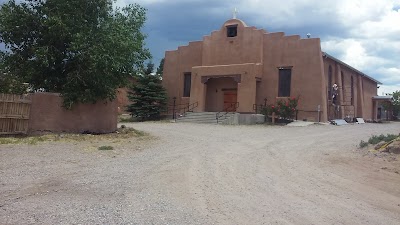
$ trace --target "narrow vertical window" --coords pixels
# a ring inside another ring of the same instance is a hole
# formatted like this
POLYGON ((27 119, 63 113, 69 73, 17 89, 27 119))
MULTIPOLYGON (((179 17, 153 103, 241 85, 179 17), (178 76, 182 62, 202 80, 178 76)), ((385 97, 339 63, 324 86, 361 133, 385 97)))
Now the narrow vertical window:
POLYGON ((278 96, 281 97, 288 97, 290 96, 291 84, 291 69, 279 69, 279 85, 278 96))
POLYGON ((191 73, 184 73, 184 86, 183 97, 190 97, 191 85, 191 73))
POLYGON ((344 78, 344 74, 342 70, 341 73, 341 86, 343 87, 341 87, 343 91, 345 90, 344 87, 345 86, 344 83, 345 85, 344 78))
POLYGON ((227 37, 236 37, 237 35, 237 25, 233 25, 231 26, 227 26, 227 37))
POLYGON ((354 105, 354 83, 353 76, 351 76, 351 105, 354 105))

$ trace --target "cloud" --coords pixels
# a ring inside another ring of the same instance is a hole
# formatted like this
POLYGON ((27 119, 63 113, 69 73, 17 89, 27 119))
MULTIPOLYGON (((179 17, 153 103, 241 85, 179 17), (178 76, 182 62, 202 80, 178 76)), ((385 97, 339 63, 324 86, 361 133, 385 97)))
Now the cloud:
POLYGON ((367 70, 371 70, 374 68, 388 64, 390 60, 378 56, 374 54, 369 54, 372 52, 366 47, 368 46, 365 42, 365 40, 355 39, 342 39, 332 38, 329 40, 322 42, 322 50, 333 53, 339 58, 343 61, 352 66, 358 68, 363 68, 367 70))
POLYGON ((267 24, 272 27, 292 27, 303 26, 304 24, 311 25, 317 25, 328 21, 334 13, 326 2, 330 2, 328 1, 293 0, 288 0, 283 3, 282 1, 262 0, 250 0, 246 1, 239 1, 239 7, 242 12, 258 24, 267 24))
POLYGON ((383 96, 387 94, 391 94, 396 91, 400 91, 399 86, 393 85, 381 85, 379 89, 378 90, 378 95, 379 95, 383 96))
POLYGON ((386 68, 382 67, 378 69, 377 72, 381 74, 382 80, 383 82, 387 81, 391 81, 394 85, 400 85, 400 68, 396 67, 386 68))
MULTIPOLYGON (((238 18, 242 19, 249 25, 264 29, 270 32, 282 31, 288 34, 298 34, 305 38, 306 33, 311 33, 312 37, 320 37, 323 50, 378 80, 382 81, 387 87, 396 87, 400 90, 397 72, 400 68, 400 28, 398 24, 400 20, 400 0, 288 0, 282 1, 268 0, 144 0, 117 0, 116 5, 120 7, 128 4, 137 3, 148 9, 148 20, 143 31, 148 35, 147 44, 155 59, 156 65, 163 56, 166 50, 172 50, 191 41, 200 40, 214 30, 220 29, 223 23, 232 17, 232 11, 235 7, 239 10, 238 18)), ((1 4, 6 0, 0 0, 1 4)))

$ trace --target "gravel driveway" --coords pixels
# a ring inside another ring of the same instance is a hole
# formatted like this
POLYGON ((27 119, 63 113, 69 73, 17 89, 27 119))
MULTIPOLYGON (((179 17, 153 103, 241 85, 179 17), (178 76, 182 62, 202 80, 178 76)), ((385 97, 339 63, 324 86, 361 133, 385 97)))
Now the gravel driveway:
POLYGON ((351 125, 345 126, 314 125, 307 127, 226 126, 191 124, 148 123, 126 124, 149 133, 156 139, 113 144, 115 151, 99 151, 84 147, 89 143, 46 143, 35 145, 0 145, 0 224, 230 224, 317 224, 374 224, 390 225, 400 224, 400 163, 393 157, 377 157, 356 148, 358 143, 373 134, 400 133, 400 123, 351 125))

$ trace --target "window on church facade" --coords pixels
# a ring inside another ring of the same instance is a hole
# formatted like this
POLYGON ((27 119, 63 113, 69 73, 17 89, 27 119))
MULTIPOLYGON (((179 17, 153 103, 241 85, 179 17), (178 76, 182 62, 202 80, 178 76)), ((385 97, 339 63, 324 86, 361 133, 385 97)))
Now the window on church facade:
POLYGON ((332 100, 332 76, 333 70, 332 72, 332 68, 329 64, 328 77, 328 99, 331 100, 332 100))
POLYGON ((227 37, 236 37, 237 35, 237 25, 233 25, 231 26, 227 26, 227 37))
POLYGON ((290 97, 291 81, 291 69, 279 69, 279 84, 278 97, 290 97))
POLYGON ((351 105, 354 105, 354 83, 353 76, 351 76, 351 105))
POLYGON ((184 73, 184 86, 183 97, 190 97, 191 85, 191 73, 184 73))
POLYGON ((343 92, 345 90, 344 87, 345 87, 344 74, 342 70, 341 73, 341 84, 343 92))

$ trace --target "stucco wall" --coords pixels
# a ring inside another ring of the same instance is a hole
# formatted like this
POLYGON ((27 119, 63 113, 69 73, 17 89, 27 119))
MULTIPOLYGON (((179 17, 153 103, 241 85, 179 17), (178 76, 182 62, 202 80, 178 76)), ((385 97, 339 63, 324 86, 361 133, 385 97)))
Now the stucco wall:
POLYGON ((118 88, 117 91, 117 96, 118 112, 119 114, 128 113, 127 110, 127 106, 132 103, 129 101, 128 94, 130 86, 136 84, 137 82, 136 78, 129 78, 129 82, 127 86, 126 84, 126 87, 118 88))
POLYGON ((375 110, 373 106, 373 102, 372 98, 375 96, 377 96, 377 84, 369 79, 363 78, 362 82, 364 93, 363 91, 364 103, 364 113, 363 118, 367 120, 371 120, 375 119, 374 116, 375 110))
MULTIPOLYGON (((324 69, 326 80, 326 88, 328 88, 328 76, 329 66, 333 67, 332 68, 332 84, 336 83, 339 87, 340 95, 340 99, 343 105, 351 105, 351 79, 353 76, 353 86, 354 90, 353 101, 353 107, 348 107, 348 110, 353 109, 355 117, 361 117, 368 120, 373 119, 375 111, 373 104, 372 97, 377 95, 377 83, 367 78, 361 74, 329 58, 324 58, 324 69), (341 76, 342 72, 344 79, 342 83, 341 76)), ((346 113, 343 109, 341 112, 341 117, 345 117, 346 113)))
POLYGON ((260 74, 261 69, 261 65, 250 63, 245 64, 237 64, 229 65, 213 66, 209 66, 193 67, 192 82, 191 98, 191 102, 198 102, 200 106, 194 110, 197 111, 205 111, 206 107, 206 103, 205 103, 207 92, 207 81, 204 85, 202 82, 202 77, 213 75, 211 76, 217 77, 221 76, 221 77, 235 74, 241 77, 241 81, 237 86, 237 102, 239 102, 239 106, 236 112, 253 112, 253 104, 255 104, 256 98, 256 74, 260 74))
MULTIPOLYGON (((350 104, 352 99, 348 99, 344 96, 345 90, 343 89, 350 88, 350 80, 352 75, 354 78, 354 93, 356 96, 356 90, 357 86, 356 79, 357 73, 356 75, 353 71, 349 71, 344 67, 340 66, 337 62, 334 61, 329 58, 324 58, 324 70, 326 81, 324 85, 325 92, 328 93, 329 90, 331 90, 333 84, 337 84, 339 88, 339 98, 340 104, 348 103, 344 101, 346 101, 350 104), (342 87, 341 72, 343 72, 344 76, 344 82, 349 79, 348 87, 346 87, 346 83, 344 83, 345 87, 342 87), (332 69, 332 78, 330 86, 329 85, 329 65, 332 69)), ((328 119, 334 119, 335 116, 334 111, 334 107, 330 105, 333 103, 329 101, 328 108, 330 115, 328 115, 328 119)), ((339 117, 343 117, 341 116, 345 114, 343 108, 340 108, 340 113, 339 117)), ((356 107, 352 107, 352 112, 355 116, 356 112, 356 107)), ((354 97, 354 106, 356 103, 356 97, 354 97)), ((328 95, 326 101, 328 102, 328 95)))
POLYGON ((262 35, 265 31, 256 29, 252 27, 245 27, 245 24, 239 20, 232 19, 225 22, 219 31, 212 32, 210 36, 205 36, 203 42, 203 53, 202 58, 203 66, 225 65, 234 64, 254 63, 258 63, 262 61, 262 35), (237 37, 227 37, 227 26, 232 25, 237 24, 237 37))
MULTIPOLYGON (((177 50, 171 51, 167 51, 165 55, 165 60, 163 72, 163 78, 162 82, 164 87, 166 87, 168 99, 168 103, 171 105, 173 101, 173 97, 176 97, 176 104, 183 104, 189 102, 189 98, 183 97, 184 75, 185 72, 192 72, 192 67, 202 65, 202 42, 190 42, 188 46, 180 46, 177 50)), ((193 81, 193 74, 192 76, 192 83, 193 81)))
POLYGON ((105 133, 114 132, 117 128, 117 101, 109 102, 100 102, 93 104, 76 104, 71 110, 67 110, 62 107, 62 98, 57 93, 34 93, 32 97, 29 125, 29 133, 44 132, 55 132, 80 133, 84 132, 101 133, 105 133))
MULTIPOLYGON (((292 72, 291 79, 291 85, 290 96, 295 97, 300 96, 298 119, 318 120, 317 107, 321 104, 321 110, 326 112, 325 107, 326 103, 325 98, 326 94, 322 85, 325 81, 322 65, 323 65, 320 44, 320 40, 316 38, 308 39, 302 39, 298 36, 286 36, 282 33, 269 33, 264 35, 263 70, 263 74, 260 86, 262 91, 261 96, 257 96, 257 104, 262 104, 265 97, 267 97, 269 103, 275 103, 278 96, 279 78, 279 67, 291 68, 292 72)), ((325 122, 326 118, 324 113, 321 113, 321 120, 325 122)))
POLYGON ((128 113, 127 111, 127 107, 130 103, 128 96, 128 88, 119 88, 117 91, 117 100, 118 112, 119 114, 128 113))

